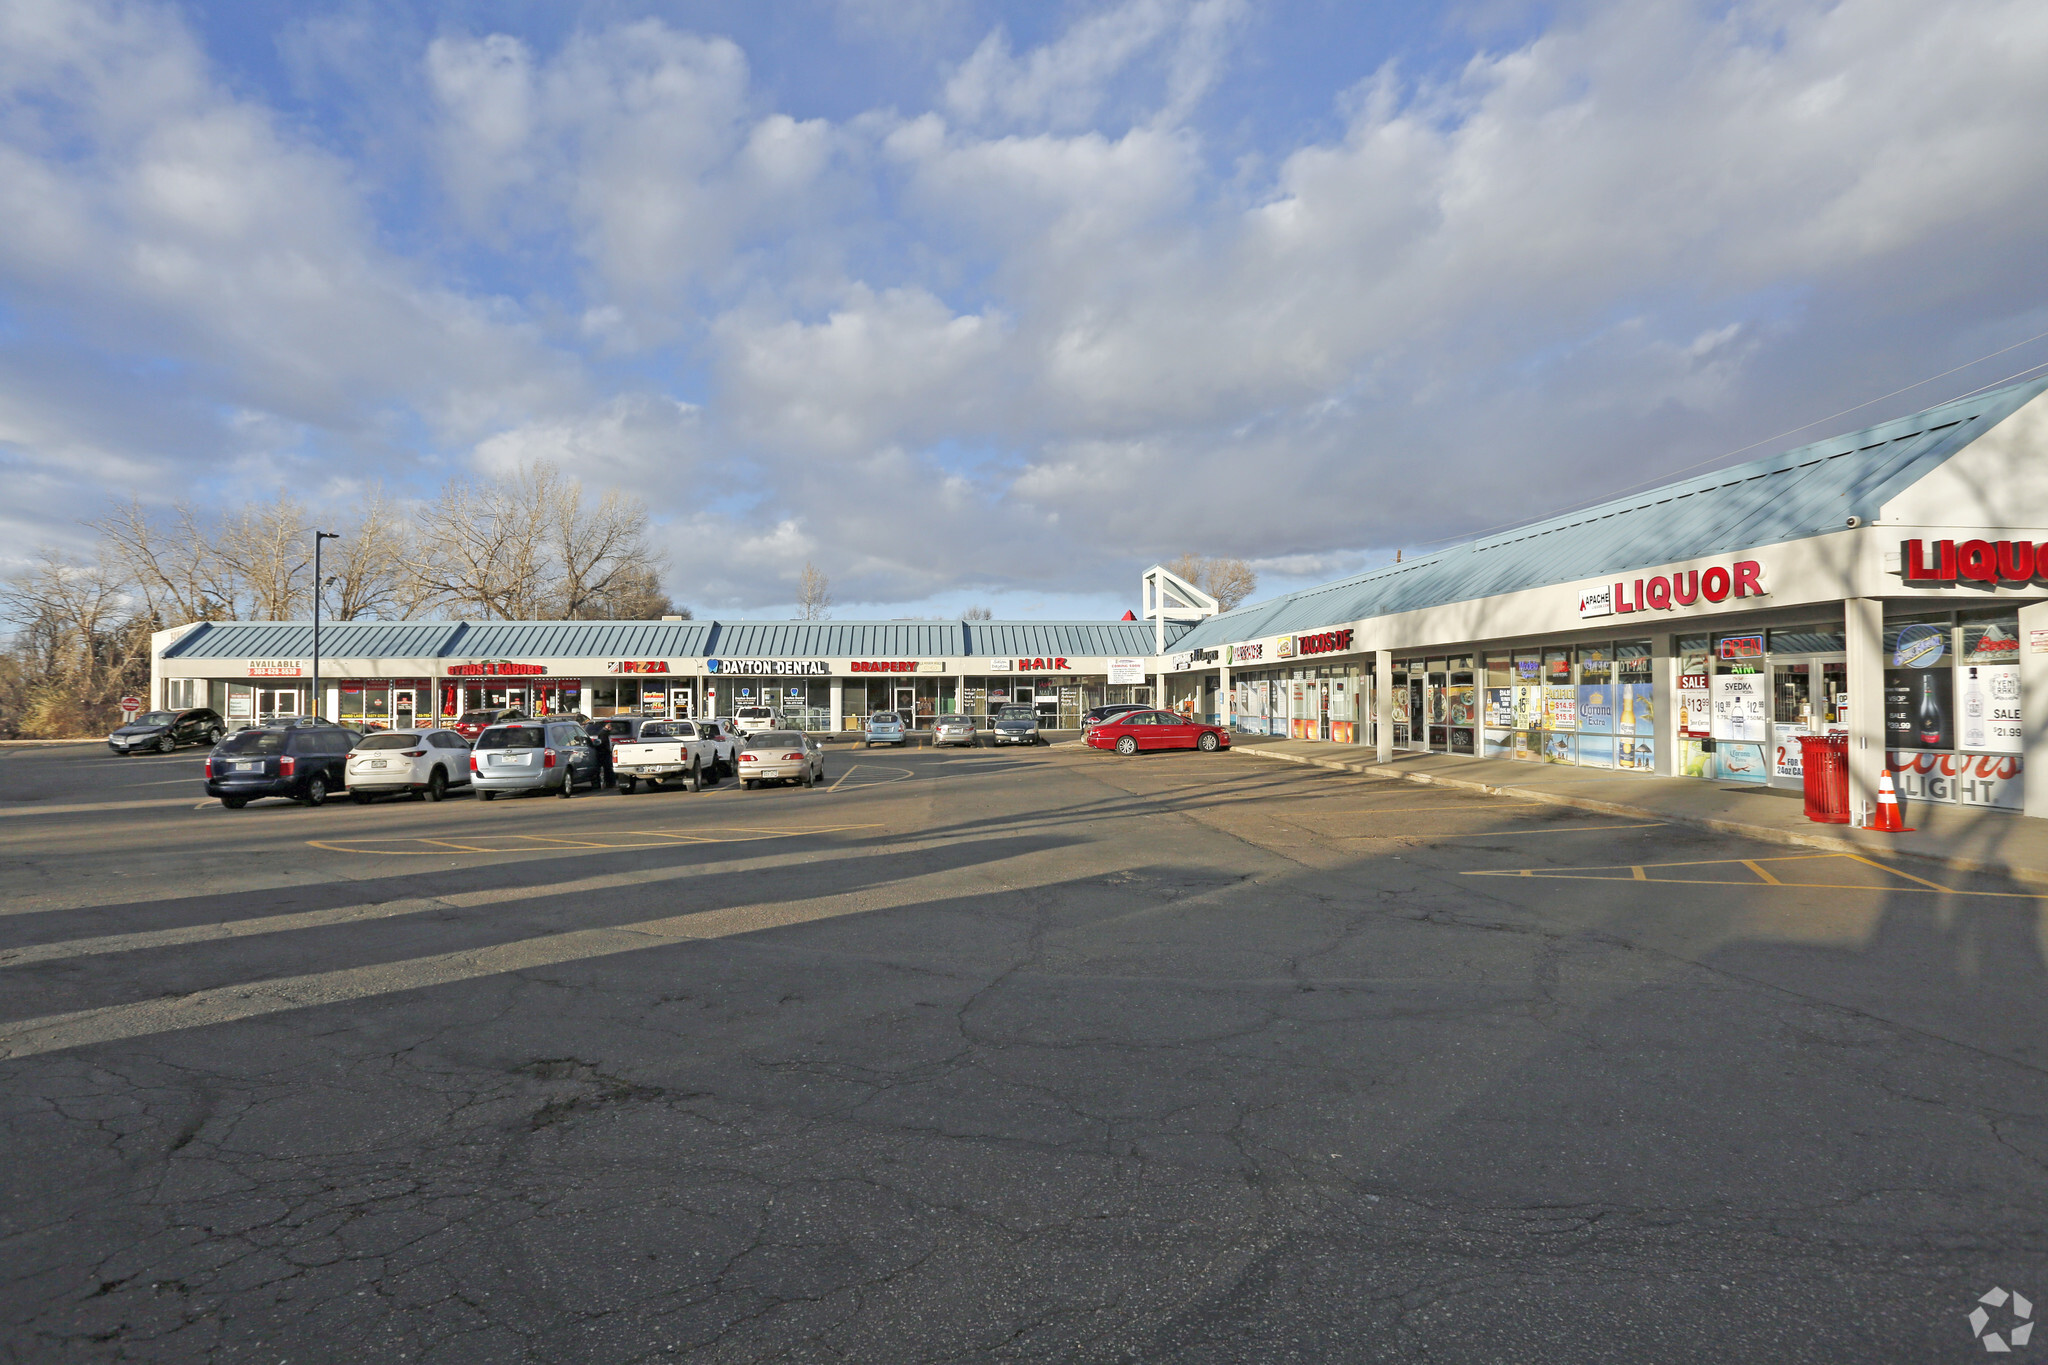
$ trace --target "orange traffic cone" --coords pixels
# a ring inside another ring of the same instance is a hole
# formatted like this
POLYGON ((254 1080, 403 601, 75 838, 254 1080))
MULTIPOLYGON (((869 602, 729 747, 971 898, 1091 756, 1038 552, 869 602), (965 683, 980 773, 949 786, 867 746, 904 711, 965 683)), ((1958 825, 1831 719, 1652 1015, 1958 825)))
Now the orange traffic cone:
POLYGON ((1915 832, 1912 828, 1903 826, 1896 790, 1890 771, 1882 771, 1873 821, 1865 828, 1874 832, 1898 833, 1915 832))

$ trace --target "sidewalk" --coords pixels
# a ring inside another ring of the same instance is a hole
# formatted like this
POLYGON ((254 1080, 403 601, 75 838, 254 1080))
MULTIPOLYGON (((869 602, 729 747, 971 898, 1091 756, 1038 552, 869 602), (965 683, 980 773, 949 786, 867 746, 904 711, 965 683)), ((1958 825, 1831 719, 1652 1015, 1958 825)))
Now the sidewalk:
POLYGON ((2025 883, 2048 886, 2048 820, 2025 819, 2014 812, 1921 803, 1904 806, 1904 817, 1914 834, 1886 835, 1808 821, 1798 792, 1712 781, 1438 754, 1398 755, 1384 766, 1364 747, 1233 734, 1233 752, 1361 774, 1471 789, 1631 817, 1681 823, 1774 843, 1894 858, 1909 858, 1952 870, 2001 874, 2025 883))

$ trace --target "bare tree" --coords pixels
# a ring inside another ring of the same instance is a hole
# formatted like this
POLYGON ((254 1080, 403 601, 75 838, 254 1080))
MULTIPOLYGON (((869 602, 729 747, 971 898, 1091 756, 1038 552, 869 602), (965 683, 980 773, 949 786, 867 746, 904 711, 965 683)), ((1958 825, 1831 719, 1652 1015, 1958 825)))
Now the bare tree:
POLYGON ((803 620, 823 620, 832 602, 828 577, 811 562, 807 561, 799 578, 797 603, 799 610, 799 618, 803 620))
POLYGON ((1241 558, 1210 557, 1188 552, 1162 566, 1174 574, 1217 599, 1222 610, 1229 611, 1246 601, 1257 589, 1257 573, 1241 558))
POLYGON ((555 593, 556 584, 548 556, 548 507, 557 481, 551 469, 527 465, 511 482, 451 480, 436 501, 418 512, 415 564, 423 582, 415 594, 488 619, 535 619, 555 593))
POLYGON ((322 590, 323 612, 338 620, 412 615, 400 607, 414 605, 409 587, 417 577, 411 566, 413 538, 408 516, 387 497, 380 486, 371 488, 353 526, 325 552, 322 568, 328 579, 322 590))
POLYGON ((248 615, 259 620, 286 620, 295 618, 302 603, 310 609, 312 540, 304 509, 297 501, 282 493, 271 503, 245 505, 228 518, 213 542, 213 558, 246 590, 248 615))
POLYGON ((27 652, 38 668, 27 676, 24 696, 12 699, 24 712, 17 718, 37 734, 78 734, 103 725, 112 711, 113 694, 136 683, 137 644, 140 640, 141 676, 146 679, 149 619, 132 614, 133 595, 120 577, 99 563, 81 563, 45 547, 32 567, 11 578, 0 592, 0 608, 17 627, 16 650, 27 652))
MULTIPOLYGON (((592 619, 612 615, 614 597, 646 597, 650 581, 658 593, 658 566, 647 543, 648 512, 643 499, 611 489, 592 506, 587 506, 580 481, 554 481, 548 501, 552 546, 559 578, 554 614, 563 619, 592 619)), ((552 476, 551 467, 539 466, 552 476)))
POLYGON ((182 622, 235 617, 243 607, 240 585, 215 554, 211 539, 190 506, 178 505, 170 527, 159 526, 138 498, 120 506, 100 520, 88 524, 101 534, 100 559, 103 565, 132 584, 151 613, 167 621, 182 622))
POLYGON ((629 567, 612 577, 605 591, 597 598, 591 619, 634 620, 659 620, 670 616, 693 620, 694 612, 688 607, 674 604, 662 587, 658 575, 648 567, 629 567))
POLYGON ((989 607, 982 605, 970 605, 960 619, 968 621, 986 621, 992 619, 992 611, 989 607))

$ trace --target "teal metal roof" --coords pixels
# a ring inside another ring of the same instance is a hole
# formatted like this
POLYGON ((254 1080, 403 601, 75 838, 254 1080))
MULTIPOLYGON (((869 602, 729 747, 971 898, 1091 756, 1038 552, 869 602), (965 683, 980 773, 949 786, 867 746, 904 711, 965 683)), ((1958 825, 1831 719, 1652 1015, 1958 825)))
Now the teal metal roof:
POLYGON ((555 658, 633 659, 701 656, 715 622, 691 620, 676 622, 619 621, 467 622, 448 646, 449 656, 482 659, 555 658))
POLYGON ((962 657, 967 650, 961 621, 907 621, 873 622, 828 621, 752 622, 720 622, 708 655, 735 658, 805 658, 834 657, 896 659, 962 657))
POLYGON ((2046 377, 1944 404, 1916 414, 1576 511, 1205 619, 1173 645, 1185 649, 1246 641, 1801 539, 1842 530, 1849 515, 1872 519, 1883 504, 2048 388, 2046 377))
MULTIPOLYGON (((188 632, 164 651, 164 658, 205 659, 309 659, 313 651, 313 627, 309 622, 207 622, 188 632)), ((428 622, 343 621, 321 623, 321 649, 324 656, 377 659, 422 659, 442 656, 451 638, 463 629, 458 622, 428 622)))
MULTIPOLYGON (((1153 625, 1149 622, 1027 622, 966 622, 971 655, 986 657, 1044 657, 1151 656, 1154 646, 1153 625)), ((1169 628, 1169 636, 1181 628, 1169 628)))

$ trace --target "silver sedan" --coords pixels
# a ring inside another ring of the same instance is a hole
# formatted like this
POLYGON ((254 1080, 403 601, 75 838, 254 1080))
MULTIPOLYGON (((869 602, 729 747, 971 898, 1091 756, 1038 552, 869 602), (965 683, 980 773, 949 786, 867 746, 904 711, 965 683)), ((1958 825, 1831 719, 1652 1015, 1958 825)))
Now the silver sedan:
POLYGON ((962 715, 947 715, 939 718, 934 725, 932 743, 934 747, 945 745, 963 744, 972 747, 978 747, 979 740, 974 718, 962 715))
POLYGON ((750 789, 773 782, 794 781, 810 788, 824 779, 823 749, 816 740, 800 732, 771 730, 756 733, 748 737, 738 757, 738 771, 743 787, 750 789))

